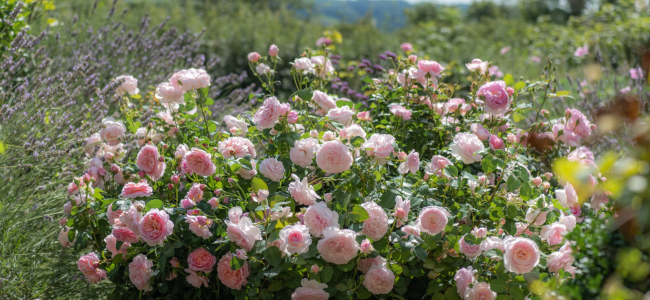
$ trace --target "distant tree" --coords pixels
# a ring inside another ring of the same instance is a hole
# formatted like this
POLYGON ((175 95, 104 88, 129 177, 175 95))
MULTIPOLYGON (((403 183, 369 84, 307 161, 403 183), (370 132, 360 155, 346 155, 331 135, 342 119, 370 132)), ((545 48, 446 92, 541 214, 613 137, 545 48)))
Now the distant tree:
POLYGON ((482 21, 488 19, 494 19, 502 17, 502 13, 501 9, 498 5, 491 1, 482 0, 473 2, 468 8, 466 14, 467 20, 472 21, 482 21))
MULTIPOLYGON (((551 22, 558 23, 565 23, 568 18, 568 12, 562 8, 559 0, 519 0, 519 7, 520 13, 523 19, 529 22, 536 22, 543 16, 548 18, 551 22)), ((569 2, 574 1, 585 1, 583 0, 569 0, 569 2)))
POLYGON ((460 23, 461 19, 461 13, 459 8, 453 6, 443 5, 438 5, 431 3, 421 3, 405 10, 405 14, 410 24, 417 24, 431 22, 447 25, 460 23))
MULTIPOLYGON (((586 0, 568 0, 568 2, 571 12, 572 15, 577 16, 582 15, 583 12, 586 7, 588 1, 586 0)), ((605 0, 608 1, 613 1, 611 0, 605 0)))

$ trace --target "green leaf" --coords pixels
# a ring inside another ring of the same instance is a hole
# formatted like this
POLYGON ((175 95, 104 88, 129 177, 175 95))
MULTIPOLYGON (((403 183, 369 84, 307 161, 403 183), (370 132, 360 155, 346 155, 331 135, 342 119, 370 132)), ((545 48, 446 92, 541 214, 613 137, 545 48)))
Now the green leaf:
POLYGON ((556 92, 556 94, 558 97, 570 95, 570 91, 560 91, 556 92))
POLYGON ((238 270, 243 266, 244 262, 246 262, 245 260, 241 260, 235 256, 234 256, 232 260, 231 259, 230 267, 231 265, 231 270, 238 270))
POLYGON ((360 147, 364 142, 365 141, 364 138, 363 138, 359 136, 356 136, 352 138, 351 141, 350 140, 352 146, 356 148, 360 147))
POLYGON ((358 205, 355 205, 352 210, 348 214, 351 220, 355 222, 362 222, 368 219, 369 215, 367 211, 362 207, 358 205))
POLYGON ((271 248, 267 248, 263 253, 263 256, 265 260, 269 262, 272 266, 277 267, 280 265, 282 259, 282 255, 280 249, 277 247, 269 247, 271 248))
POLYGON ((450 164, 451 165, 447 165, 444 170, 444 174, 449 177, 457 177, 458 175, 458 170, 455 166, 450 164))
POLYGON ((205 101, 205 105, 210 106, 208 105, 212 105, 214 104, 214 100, 211 98, 207 98, 205 101))
POLYGON ((257 177, 254 177, 252 180, 252 191, 256 193, 260 190, 269 190, 269 189, 266 183, 261 179, 257 177))
POLYGON ((367 299, 371 297, 372 295, 372 293, 368 291, 366 287, 362 285, 360 285, 360 287, 356 290, 357 296, 358 294, 358 299, 367 299))
POLYGON ((371 78, 367 76, 366 76, 361 80, 364 82, 369 84, 373 84, 372 78, 371 78))
POLYGON ((331 280, 334 273, 334 268, 328 265, 326 267, 325 265, 319 273, 321 278, 321 280, 324 284, 325 283, 329 282, 331 280))
POLYGON ((514 85, 515 90, 516 89, 517 90, 525 88, 526 84, 524 83, 526 82, 520 81, 518 82, 514 85))
POLYGON ((217 126, 216 122, 212 121, 209 121, 208 126, 208 131, 211 132, 215 132, 217 130, 217 126))
POLYGON ((428 256, 428 254, 426 250, 418 246, 414 248, 415 254, 418 258, 424 261, 427 260, 428 256))
POLYGON ((514 176, 510 176, 507 180, 506 184, 507 186, 507 190, 510 192, 512 192, 516 190, 521 186, 521 182, 514 176))
POLYGON ((283 285, 282 281, 275 281, 269 285, 268 290, 272 292, 274 292, 278 291, 282 289, 282 285, 283 285))
POLYGON ((505 280, 503 279, 498 278, 490 281, 490 286, 491 290, 497 293, 505 293, 507 288, 507 284, 505 280))
POLYGON ((300 98, 305 101, 309 101, 312 99, 313 95, 313 91, 310 89, 305 89, 298 91, 294 94, 300 98))
POLYGON ((524 293, 520 287, 511 285, 509 291, 509 293, 513 300, 524 300, 525 298, 524 293))
POLYGON ((485 156, 481 163, 483 172, 486 173, 494 172, 499 167, 503 168, 505 166, 505 162, 501 160, 490 154, 490 155, 485 156))
POLYGON ((163 207, 163 203, 161 200, 157 199, 153 199, 153 200, 148 201, 145 206, 145 211, 148 211, 154 208, 158 209, 162 209, 163 207))
POLYGON ((505 74, 504 78, 503 79, 508 86, 510 86, 514 85, 514 79, 512 75, 510 74, 505 74))
POLYGON ((384 192, 380 198, 379 205, 384 208, 389 209, 395 208, 394 207, 396 202, 395 199, 397 195, 393 191, 387 190, 389 191, 384 192))
POLYGON ((352 109, 354 107, 354 103, 352 101, 344 100, 338 100, 336 103, 337 107, 340 108, 344 106, 347 106, 352 109))
POLYGON ((505 223, 503 227, 506 232, 514 236, 517 232, 515 221, 512 219, 507 218, 505 223))

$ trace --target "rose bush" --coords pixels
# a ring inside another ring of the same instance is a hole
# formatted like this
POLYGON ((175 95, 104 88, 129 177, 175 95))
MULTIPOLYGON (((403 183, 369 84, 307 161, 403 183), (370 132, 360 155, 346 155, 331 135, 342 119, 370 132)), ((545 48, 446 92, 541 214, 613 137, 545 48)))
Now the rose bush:
MULTIPOLYGON (((125 128, 133 128, 134 119, 106 120, 99 136, 89 137, 90 169, 68 186, 70 201, 63 206, 68 218, 61 221, 60 243, 83 253, 78 268, 93 283, 108 279, 116 286, 110 298, 163 298, 168 295, 202 298, 321 299, 388 297, 415 299, 521 299, 534 297, 576 275, 572 255, 578 251, 565 236, 573 230, 580 230, 607 205, 588 208, 591 195, 602 204, 597 187, 601 179, 588 148, 578 146, 596 129, 580 111, 568 108, 564 117, 550 121, 535 101, 559 96, 549 72, 543 82, 492 81, 487 62, 475 61, 467 65, 475 81, 467 99, 453 98, 453 86, 445 82, 445 69, 439 62, 394 57, 395 68, 375 79, 365 79, 368 101, 357 103, 328 93, 329 80, 334 70, 326 51, 296 59, 291 70, 297 90, 289 99, 277 99, 267 84, 266 94, 250 95, 262 105, 249 115, 224 117, 225 130, 209 118, 207 90, 211 80, 203 70, 181 70, 150 94, 156 97, 151 107, 159 112, 136 131, 145 133, 130 141, 125 128), (552 175, 550 161, 566 157, 591 168, 591 181, 582 185, 552 175), (516 115, 536 114, 534 124, 515 123, 516 115), (123 142, 141 150, 126 152, 123 142)), ((272 45, 269 58, 253 53, 247 56, 254 71, 263 63, 274 64, 278 59, 278 48, 272 45)), ((120 90, 124 102, 139 90, 135 78, 120 90)), ((255 75, 271 80, 277 69, 255 75)), ((139 108, 122 107, 133 117, 139 108)))

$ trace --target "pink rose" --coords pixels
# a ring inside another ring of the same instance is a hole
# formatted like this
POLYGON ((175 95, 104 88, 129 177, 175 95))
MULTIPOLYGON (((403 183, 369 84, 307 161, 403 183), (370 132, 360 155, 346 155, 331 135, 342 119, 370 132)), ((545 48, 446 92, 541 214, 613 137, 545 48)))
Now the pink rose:
POLYGON ((311 271, 312 272, 316 274, 320 271, 319 266, 315 264, 313 265, 312 265, 310 269, 311 271))
POLYGON ((452 98, 445 104, 448 111, 451 113, 455 112, 460 106, 461 105, 465 103, 465 100, 461 98, 452 98))
POLYGON ((86 139, 84 150, 87 154, 91 154, 95 151, 95 146, 99 145, 102 141, 102 138, 101 138, 99 133, 95 133, 91 135, 86 139))
POLYGON ((393 105, 391 106, 390 107, 390 112, 394 115, 406 121, 411 119, 412 112, 406 108, 400 105, 393 105))
POLYGON ((316 155, 315 154, 319 147, 317 139, 311 138, 307 138, 305 139, 299 140, 294 143, 294 147, 290 151, 290 158, 292 162, 304 168, 305 168, 311 165, 316 155))
POLYGON ((283 179, 285 171, 284 165, 279 161, 274 158, 267 158, 262 161, 259 166, 259 170, 261 174, 275 182, 279 182, 283 179))
POLYGON ((202 237, 204 239, 209 239, 212 235, 209 229, 213 226, 213 221, 204 216, 192 216, 188 215, 185 217, 186 223, 190 224, 189 227, 190 231, 191 231, 198 236, 202 237))
POLYGON ((201 184, 197 183, 193 183, 186 196, 186 198, 190 199, 196 202, 199 202, 203 200, 203 192, 204 186, 201 184))
POLYGON ((301 282, 301 287, 297 288, 291 295, 291 300, 325 300, 329 299, 329 293, 323 290, 328 286, 325 284, 319 283, 315 280, 308 280, 307 278, 303 278, 301 282))
POLYGON ((227 228, 226 232, 228 237, 231 242, 233 242, 247 251, 251 250, 256 240, 261 240, 262 238, 260 229, 254 226, 250 218, 246 217, 242 217, 237 224, 230 221, 225 221, 227 228))
POLYGON ((505 46, 507 47, 503 47, 500 51, 501 54, 503 55, 510 51, 511 47, 509 46, 505 46))
POLYGON ((432 157, 431 163, 426 166, 425 169, 425 173, 430 175, 443 176, 443 174, 444 170, 447 165, 453 165, 453 163, 448 159, 442 156, 438 155, 432 157))
POLYGON ((278 55, 279 51, 278 47, 274 44, 272 44, 269 48, 269 55, 270 57, 274 57, 278 55))
POLYGON ((277 123, 284 110, 281 104, 276 97, 270 97, 265 99, 261 108, 257 111, 253 117, 252 121, 257 124, 258 130, 262 130, 274 127, 275 123, 277 123))
POLYGON ((111 203, 107 208, 106 216, 110 224, 111 225, 115 225, 116 220, 119 220, 119 217, 122 212, 121 210, 113 210, 112 208, 112 204, 114 203, 111 203))
POLYGON ((366 274, 371 268, 376 267, 381 267, 385 265, 386 265, 386 259, 380 256, 376 256, 375 258, 368 258, 360 259, 358 263, 358 269, 364 274, 366 274))
POLYGON ((557 273, 564 268, 565 272, 568 268, 570 268, 574 261, 573 252, 569 244, 567 243, 559 249, 559 251, 550 254, 547 259, 547 266, 549 272, 557 273))
POLYGON ((247 155, 251 155, 251 159, 256 157, 256 152, 254 147, 251 141, 245 138, 239 137, 230 137, 218 143, 218 151, 222 154, 224 158, 229 158, 233 157, 238 158, 243 158, 247 155))
POLYGON ((560 244, 563 240, 564 236, 568 233, 565 225, 561 223, 554 223, 552 224, 543 226, 539 236, 543 239, 542 240, 546 241, 549 246, 560 244))
POLYGON ((155 96, 159 99, 159 102, 165 104, 184 104, 184 92, 181 86, 176 85, 168 82, 165 82, 158 85, 157 87, 155 96))
POLYGON ((251 170, 241 167, 236 173, 240 175, 241 177, 245 179, 250 180, 257 175, 256 166, 256 162, 252 160, 250 161, 251 165, 251 170))
POLYGON ((574 109, 568 109, 567 107, 566 113, 567 117, 565 117, 566 121, 564 130, 566 131, 568 130, 575 134, 584 139, 589 138, 592 132, 591 128, 591 124, 584 114, 578 110, 574 109))
POLYGON ((487 233, 487 228, 483 227, 480 228, 474 227, 470 233, 473 235, 478 238, 482 238, 486 237, 487 233))
POLYGON ((193 200, 189 199, 182 199, 181 202, 181 207, 187 210, 188 209, 195 206, 196 204, 193 200))
POLYGON ((287 122, 291 124, 295 124, 298 120, 299 119, 299 115, 297 111, 293 110, 292 110, 288 113, 287 118, 287 122))
POLYGON ((470 63, 466 64, 467 69, 470 71, 477 71, 481 73, 485 73, 488 69, 488 63, 483 61, 479 59, 475 59, 470 63))
POLYGON ((328 131, 324 133, 322 137, 322 140, 326 142, 327 141, 331 141, 336 139, 336 135, 335 133, 331 131, 328 131))
POLYGON ((317 245, 317 249, 321 254, 321 256, 325 261, 339 265, 348 263, 351 260, 356 257, 359 251, 359 245, 355 238, 356 238, 356 232, 347 229, 341 230, 336 226, 331 226, 323 231, 324 238, 319 241, 317 245))
POLYGON ((70 241, 68 235, 69 230, 73 228, 69 227, 66 226, 62 228, 58 235, 58 239, 61 245, 65 248, 69 247, 73 245, 73 241, 70 241))
POLYGON ((396 222, 397 227, 401 227, 404 222, 405 224, 408 220, 408 215, 410 211, 411 207, 410 206, 410 200, 404 201, 403 200, 401 196, 397 196, 396 199, 395 212, 394 216, 397 223, 396 222))
POLYGON ((190 174, 194 173, 201 176, 209 176, 213 175, 216 171, 216 167, 214 163, 211 159, 212 155, 200 149, 196 148, 192 148, 192 150, 185 155, 184 159, 184 163, 190 174))
POLYGON ((280 238, 283 242, 279 249, 286 253, 290 255, 296 253, 305 253, 309 250, 309 246, 311 245, 312 241, 311 237, 309 233, 309 229, 304 225, 300 224, 290 225, 284 227, 280 232, 280 238))
POLYGON ((506 90, 506 83, 503 81, 496 81, 492 82, 489 82, 480 87, 477 93, 477 96, 482 96, 485 101, 485 112, 489 113, 493 115, 501 115, 505 113, 508 109, 510 105, 510 99, 506 90))
POLYGON ((556 190, 555 192, 557 199, 562 206, 567 207, 573 207, 580 202, 578 202, 578 196, 576 191, 573 186, 569 183, 568 183, 564 186, 564 190, 556 190))
POLYGON ((529 223, 533 224, 537 226, 543 225, 546 221, 547 215, 549 211, 546 211, 542 212, 541 209, 537 209, 529 208, 526 213, 525 220, 529 223))
POLYGON ((476 282, 474 275, 478 271, 474 269, 470 266, 466 268, 461 268, 455 273, 454 279, 456 283, 457 289, 458 294, 464 297, 466 291, 469 287, 470 284, 475 284, 476 282))
POLYGON ((415 63, 417 62, 417 55, 412 55, 414 54, 408 56, 408 60, 409 62, 414 64, 415 63))
POLYGON ((240 269, 236 270, 231 270, 231 262, 234 257, 232 253, 228 252, 220 259, 217 267, 218 277, 221 282, 225 285, 232 289, 239 290, 247 284, 247 278, 250 274, 250 266, 246 260, 243 265, 240 269))
POLYGON ((174 226, 174 223, 170 219, 166 211, 153 208, 140 220, 138 228, 141 237, 149 246, 162 245, 167 236, 172 234, 174 226))
MULTIPOLYGON (((121 214, 120 213, 119 222, 121 226, 125 226, 133 232, 137 237, 139 234, 139 228, 138 230, 139 223, 142 217, 142 215, 138 209, 132 204, 129 208, 121 214)), ((119 239, 120 239, 114 232, 113 234, 119 239)))
POLYGON ((314 190, 313 186, 309 185, 307 176, 301 180, 297 175, 293 174, 291 176, 295 181, 289 184, 288 190, 292 197, 298 204, 307 205, 313 205, 316 201, 316 200, 321 198, 314 190))
POLYGON ((445 209, 441 207, 435 206, 430 206, 423 208, 418 217, 417 223, 420 230, 432 235, 438 234, 443 231, 446 226, 448 221, 448 217, 451 217, 451 214, 445 209))
POLYGON ((538 176, 534 178, 532 178, 532 183, 536 186, 538 187, 541 186, 542 182, 543 182, 541 178, 538 176))
POLYGON ((329 75, 335 71, 334 67, 329 59, 323 56, 314 56, 310 58, 312 63, 315 71, 315 75, 319 77, 323 78, 329 75))
POLYGON ((340 137, 346 139, 351 139, 357 136, 364 138, 366 137, 366 133, 363 129, 362 127, 357 124, 351 124, 339 132, 340 137))
POLYGON ((102 121, 102 128, 99 132, 100 138, 108 143, 109 145, 114 146, 119 144, 121 139, 126 132, 126 126, 120 121, 115 121, 111 118, 107 118, 102 121))
POLYGON ((319 238, 323 237, 323 231, 327 228, 331 226, 339 226, 338 222, 339 216, 335 211, 330 210, 324 202, 317 202, 313 205, 309 206, 305 212, 304 217, 304 223, 309 229, 311 234, 319 238))
POLYGON ((406 174, 410 172, 412 174, 416 174, 419 168, 419 153, 418 153, 413 150, 411 150, 411 151, 408 155, 406 161, 400 164, 398 170, 401 174, 406 174))
POLYGON ((79 269, 90 283, 98 283, 107 277, 107 272, 103 269, 98 268, 99 264, 99 260, 94 252, 80 257, 78 261, 78 267, 79 269))
POLYGON ((496 135, 491 135, 489 139, 489 143, 490 149, 492 149, 494 151, 498 149, 503 150, 505 149, 505 145, 504 141, 495 134, 496 135))
POLYGON ((230 115, 226 115, 223 119, 231 133, 236 133, 244 135, 246 134, 248 130, 248 126, 246 122, 242 119, 239 119, 235 117, 230 115))
POLYGON ((115 78, 115 82, 122 80, 124 80, 122 84, 116 89, 116 93, 121 96, 123 96, 128 93, 130 95, 135 95, 139 93, 139 89, 137 87, 137 79, 132 76, 128 75, 124 75, 126 76, 119 76, 115 78))
POLYGON ((114 227, 111 235, 115 237, 117 241, 121 241, 127 243, 136 243, 140 240, 139 239, 138 235, 134 233, 131 229, 124 227, 114 227))
POLYGON ((369 291, 374 294, 387 294, 391 292, 393 288, 395 279, 395 274, 384 265, 380 267, 378 266, 372 267, 365 275, 363 283, 364 287, 369 291))
POLYGON ((360 245, 360 251, 366 254, 370 254, 371 252, 375 250, 371 243, 369 239, 365 238, 360 245))
POLYGON ((497 298, 497 293, 491 290, 490 284, 484 282, 480 282, 475 284, 470 288, 466 288, 464 298, 466 300, 493 300, 497 298))
POLYGON ((241 207, 237 206, 233 207, 228 210, 228 217, 230 222, 235 223, 239 223, 240 219, 243 215, 243 211, 241 207))
POLYGON ((424 60, 419 60, 418 63, 418 69, 413 75, 414 79, 419 79, 425 77, 426 75, 430 75, 432 80, 433 85, 437 86, 438 78, 442 77, 441 73, 446 69, 437 62, 436 61, 424 60))
POLYGON ((116 246, 117 242, 117 238, 116 238, 111 234, 109 234, 104 240, 106 244, 106 248, 111 252, 112 256, 113 257, 114 257, 119 254, 123 254, 123 256, 126 256, 128 248, 132 245, 131 244, 126 242, 121 245, 120 250, 117 250, 116 246))
POLYGON ((504 256, 504 266, 509 271, 518 274, 524 274, 531 271, 538 265, 540 258, 539 248, 535 242, 529 239, 520 237, 513 238, 507 238, 504 242, 505 249, 504 256))
POLYGON ((563 224, 566 228, 567 232, 570 232, 574 230, 576 226, 577 218, 573 215, 565 216, 563 212, 560 212, 561 214, 558 220, 559 223, 563 224))
POLYGON ((357 113, 357 116, 358 120, 363 121, 369 121, 370 119, 370 112, 366 111, 361 112, 357 113))
POLYGON ((208 278, 204 276, 200 276, 193 270, 189 268, 184 269, 186 270, 184 271, 188 273, 188 275, 186 278, 187 282, 189 283, 196 288, 200 288, 201 286, 208 287, 209 280, 208 278))
POLYGON ((188 262, 189 268, 195 271, 201 271, 207 273, 211 273, 212 269, 216 262, 216 257, 211 254, 206 249, 201 247, 191 252, 188 257, 188 262))
POLYGON ((354 116, 354 112, 355 111, 351 110, 347 105, 340 108, 334 108, 330 110, 329 110, 327 115, 330 120, 340 123, 344 125, 349 125, 352 121, 352 117, 354 116))
MULTIPOLYGON (((406 225, 399 229, 404 232, 408 235, 412 235, 420 237, 420 229, 418 226, 406 225)), ((403 238, 405 239, 409 236, 405 236, 403 238)))
POLYGON ((383 208, 374 202, 365 202, 360 205, 368 212, 369 218, 364 221, 364 226, 360 234, 366 235, 375 241, 379 240, 386 234, 389 225, 388 221, 388 217, 386 213, 383 208))
POLYGON ((315 105, 313 106, 322 112, 326 113, 330 110, 333 109, 337 108, 337 107, 336 103, 332 97, 323 92, 317 90, 313 92, 312 100, 315 105))
POLYGON ((349 170, 353 163, 353 158, 347 146, 337 140, 324 143, 316 153, 316 161, 319 168, 328 173, 340 173, 349 170))
POLYGON ((169 80, 172 85, 177 85, 182 84, 181 88, 184 91, 189 91, 195 89, 206 88, 210 86, 210 77, 205 70, 199 69, 189 68, 191 69, 182 70, 173 74, 169 80))
POLYGON ((256 52, 252 52, 250 53, 249 53, 247 57, 248 57, 249 62, 254 63, 258 61, 261 57, 262 56, 258 53, 256 52))
POLYGON ((481 161, 483 157, 481 154, 475 153, 485 148, 483 144, 476 135, 461 132, 461 133, 456 134, 450 147, 452 154, 456 159, 461 160, 466 164, 470 164, 476 162, 481 161))
POLYGON ((482 250, 481 249, 480 244, 475 244, 475 245, 465 242, 465 235, 458 241, 459 247, 459 251, 465 255, 470 259, 473 260, 478 256, 482 254, 482 250))
POLYGON ((132 283, 140 290, 147 292, 153 290, 150 284, 150 279, 153 275, 153 270, 151 269, 153 266, 153 261, 147 259, 146 255, 140 254, 133 258, 133 261, 129 265, 129 276, 132 283))
POLYGON ((574 55, 574 56, 578 57, 582 57, 588 55, 589 53, 589 49, 588 45, 583 46, 585 47, 579 47, 575 50, 574 55))
POLYGON ((146 145, 140 149, 137 158, 136 163, 139 169, 143 171, 148 175, 154 180, 159 180, 164 172, 166 165, 164 161, 158 161, 162 158, 159 154, 157 147, 152 145, 146 145))
POLYGON ((489 237, 487 238, 481 242, 481 250, 486 251, 488 251, 494 249, 500 249, 503 253, 505 250, 504 244, 502 239, 498 237, 489 237))
POLYGON ((371 148, 371 150, 366 150, 367 154, 374 157, 374 161, 379 163, 384 164, 391 154, 396 154, 394 149, 393 144, 396 140, 392 135, 386 134, 374 134, 360 147, 363 149, 371 148))
POLYGON ((301 57, 303 58, 296 58, 292 64, 295 69, 296 67, 296 70, 301 71, 302 74, 315 73, 314 66, 309 58, 305 57, 301 57))
POLYGON ((401 49, 406 52, 409 52, 413 50, 413 47, 411 43, 402 43, 400 46, 401 49))
POLYGON ((123 198, 127 198, 148 197, 153 194, 153 190, 146 181, 137 183, 131 182, 126 183, 123 187, 122 192, 120 196, 123 198))
POLYGON ((213 210, 214 209, 218 207, 219 206, 218 199, 216 197, 212 197, 208 202, 211 206, 213 210))

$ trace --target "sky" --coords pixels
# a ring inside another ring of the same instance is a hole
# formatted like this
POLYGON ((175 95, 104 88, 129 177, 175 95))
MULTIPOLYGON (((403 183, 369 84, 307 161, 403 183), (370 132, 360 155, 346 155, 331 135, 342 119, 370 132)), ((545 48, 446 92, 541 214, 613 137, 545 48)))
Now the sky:
POLYGON ((412 3, 431 2, 442 4, 470 4, 476 0, 406 0, 407 2, 412 3))

